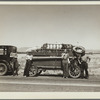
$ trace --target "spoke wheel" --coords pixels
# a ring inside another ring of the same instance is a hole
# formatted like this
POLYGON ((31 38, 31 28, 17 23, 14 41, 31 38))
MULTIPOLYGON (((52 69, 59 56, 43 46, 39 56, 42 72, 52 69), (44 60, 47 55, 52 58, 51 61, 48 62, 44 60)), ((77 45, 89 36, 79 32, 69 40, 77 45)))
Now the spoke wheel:
POLYGON ((7 68, 6 64, 2 63, 0 63, 0 76, 2 76, 6 74, 7 72, 7 68))
POLYGON ((29 72, 29 76, 36 76, 38 71, 37 66, 32 65, 30 68, 29 72))
POLYGON ((69 76, 73 78, 79 78, 81 74, 81 71, 80 66, 78 66, 75 62, 74 65, 70 66, 69 69, 69 76))

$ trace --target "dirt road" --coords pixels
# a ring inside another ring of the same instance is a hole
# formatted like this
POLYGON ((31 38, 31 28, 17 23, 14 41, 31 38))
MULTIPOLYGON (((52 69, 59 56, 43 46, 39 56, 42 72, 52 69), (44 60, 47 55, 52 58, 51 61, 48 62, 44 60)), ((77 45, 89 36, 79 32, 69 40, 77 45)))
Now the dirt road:
POLYGON ((0 92, 100 92, 100 77, 98 76, 90 76, 90 78, 88 79, 74 79, 70 78, 64 79, 60 76, 45 76, 31 77, 15 76, 0 76, 0 92))

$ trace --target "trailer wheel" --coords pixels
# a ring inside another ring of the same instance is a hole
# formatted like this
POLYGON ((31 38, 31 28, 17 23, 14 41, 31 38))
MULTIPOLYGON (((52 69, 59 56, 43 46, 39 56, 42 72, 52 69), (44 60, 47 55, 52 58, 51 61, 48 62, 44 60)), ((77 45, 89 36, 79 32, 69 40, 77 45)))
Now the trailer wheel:
POLYGON ((37 66, 33 65, 30 67, 29 74, 29 76, 36 76, 38 71, 37 66))
POLYGON ((7 72, 7 65, 4 63, 0 63, 0 76, 2 76, 6 74, 7 72))
POLYGON ((76 62, 75 60, 74 65, 71 65, 69 68, 69 76, 72 78, 79 78, 81 74, 81 71, 80 67, 76 62))

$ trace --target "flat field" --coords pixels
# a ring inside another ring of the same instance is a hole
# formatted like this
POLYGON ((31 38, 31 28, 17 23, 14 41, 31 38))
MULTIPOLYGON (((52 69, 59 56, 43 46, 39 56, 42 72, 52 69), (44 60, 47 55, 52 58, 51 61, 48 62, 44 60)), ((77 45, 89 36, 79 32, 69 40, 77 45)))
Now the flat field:
POLYGON ((88 63, 89 65, 89 71, 90 75, 100 75, 100 54, 87 54, 87 57, 88 55, 91 59, 92 60, 88 63))
MULTIPOLYGON (((89 65, 89 69, 87 70, 89 70, 89 74, 92 75, 100 75, 100 54, 86 54, 87 57, 88 55, 91 59, 91 61, 87 64, 89 65)), ((26 54, 18 54, 18 61, 20 64, 19 74, 22 75, 23 75, 23 73, 25 65, 26 59, 25 61, 26 54)), ((42 72, 42 74, 53 74, 56 75, 54 74, 58 75, 62 74, 62 71, 54 70, 47 71, 49 70, 45 71, 47 72, 42 72)))

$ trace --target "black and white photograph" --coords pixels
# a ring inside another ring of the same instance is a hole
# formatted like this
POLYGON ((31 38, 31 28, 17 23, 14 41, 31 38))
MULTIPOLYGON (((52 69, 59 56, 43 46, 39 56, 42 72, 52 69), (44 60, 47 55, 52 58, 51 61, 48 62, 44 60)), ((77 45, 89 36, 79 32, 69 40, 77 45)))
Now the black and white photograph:
POLYGON ((38 93, 47 92, 55 93, 56 92, 62 93, 77 92, 81 93, 82 92, 86 92, 93 93, 100 92, 100 34, 100 5, 78 4, 69 4, 64 4, 29 4, 31 5, 25 4, 4 4, 0 4, 0 92, 6 93, 7 92, 29 92, 33 93, 38 92, 38 93))

